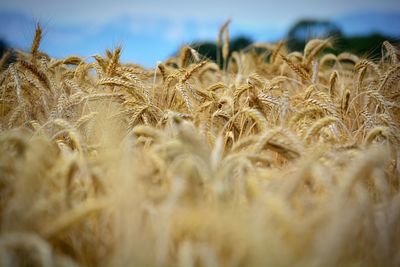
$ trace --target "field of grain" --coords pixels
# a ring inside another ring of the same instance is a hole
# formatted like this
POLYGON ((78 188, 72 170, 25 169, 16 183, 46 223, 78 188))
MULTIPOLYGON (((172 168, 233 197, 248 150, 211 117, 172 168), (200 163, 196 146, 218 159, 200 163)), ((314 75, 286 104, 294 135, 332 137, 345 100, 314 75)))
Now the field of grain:
POLYGON ((51 58, 40 50, 41 28, 37 27, 30 52, 16 51, 16 60, 5 68, 7 54, 1 59, 0 92, 0 266, 175 266, 179 267, 258 266, 276 267, 291 266, 371 266, 400 266, 400 103, 400 64, 398 48, 387 42, 382 43, 382 58, 373 60, 346 53, 335 55, 323 51, 334 44, 333 40, 310 40, 302 52, 288 52, 283 42, 273 44, 257 43, 240 52, 229 53, 229 32, 225 24, 218 36, 220 65, 207 60, 189 46, 182 47, 178 55, 158 64, 154 69, 146 69, 138 65, 120 63, 121 47, 106 51, 104 56, 51 58))

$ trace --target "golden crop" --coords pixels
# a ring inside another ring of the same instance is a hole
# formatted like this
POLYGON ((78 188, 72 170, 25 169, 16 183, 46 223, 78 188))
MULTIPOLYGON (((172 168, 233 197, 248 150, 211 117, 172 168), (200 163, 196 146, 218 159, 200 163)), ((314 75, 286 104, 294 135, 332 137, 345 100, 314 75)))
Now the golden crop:
POLYGON ((120 64, 121 48, 88 58, 74 56, 55 60, 39 50, 41 30, 38 26, 30 53, 17 51, 17 60, 0 73, 0 266, 208 266, 400 266, 400 156, 399 51, 387 41, 382 46, 382 58, 376 62, 346 53, 337 55, 322 52, 331 45, 331 40, 311 40, 302 52, 287 53, 284 44, 255 44, 240 52, 229 53, 228 22, 221 30, 218 41, 221 65, 206 60, 191 47, 183 46, 179 55, 157 65, 156 69, 145 69, 137 64, 120 64))

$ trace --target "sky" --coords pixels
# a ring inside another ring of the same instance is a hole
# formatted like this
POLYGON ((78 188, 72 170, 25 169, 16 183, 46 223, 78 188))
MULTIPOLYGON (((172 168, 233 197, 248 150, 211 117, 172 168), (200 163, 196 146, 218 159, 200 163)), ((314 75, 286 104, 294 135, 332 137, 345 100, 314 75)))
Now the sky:
POLYGON ((142 64, 149 67, 173 54, 180 45, 200 40, 215 40, 220 26, 227 19, 231 17, 230 36, 244 35, 256 41, 275 41, 284 37, 289 27, 302 18, 320 18, 334 20, 347 34, 361 34, 376 31, 383 31, 387 34, 400 36, 400 0, 308 0, 304 1, 296 0, 250 0, 246 1, 226 0, 204 0, 200 1, 170 0, 166 1, 158 0, 134 1, 124 0, 117 1, 101 0, 94 1, 74 0, 14 0, 10 1, 0 0, 0 38, 5 39, 10 45, 27 50, 33 37, 35 23, 39 21, 43 27, 45 32, 41 48, 52 56, 61 57, 73 54, 83 56, 90 56, 94 54, 102 54, 106 48, 113 48, 119 45, 123 46, 122 59, 142 64))

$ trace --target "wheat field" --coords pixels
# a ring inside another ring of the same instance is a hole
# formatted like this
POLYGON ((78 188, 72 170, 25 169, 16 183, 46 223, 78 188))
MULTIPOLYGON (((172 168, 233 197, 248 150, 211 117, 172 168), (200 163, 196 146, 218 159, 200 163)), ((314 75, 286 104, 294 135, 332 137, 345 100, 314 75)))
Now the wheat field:
POLYGON ((30 52, 16 51, 16 60, 6 67, 7 53, 0 62, 0 266, 175 266, 180 267, 257 266, 325 266, 400 266, 400 127, 400 66, 398 49, 387 41, 382 44, 382 58, 373 60, 348 53, 336 55, 324 51, 335 44, 333 39, 309 41, 302 52, 288 52, 283 43, 256 43, 239 52, 229 53, 228 24, 222 27, 218 36, 219 64, 206 59, 190 46, 183 46, 177 55, 148 70, 136 64, 120 63, 121 47, 106 51, 104 56, 52 58, 40 50, 42 31, 38 25, 30 52))

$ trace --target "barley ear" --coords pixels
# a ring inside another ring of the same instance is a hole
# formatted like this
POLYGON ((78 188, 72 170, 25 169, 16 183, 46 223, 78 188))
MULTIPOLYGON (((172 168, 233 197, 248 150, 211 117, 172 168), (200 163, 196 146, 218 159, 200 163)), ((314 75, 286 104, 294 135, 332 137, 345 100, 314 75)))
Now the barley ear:
POLYGON ((31 49, 31 53, 34 58, 35 58, 38 52, 39 47, 42 37, 42 29, 40 25, 38 23, 36 26, 34 39, 32 43, 31 49))
POLYGON ((217 56, 217 62, 218 66, 221 66, 221 55, 222 43, 223 35, 226 29, 229 25, 231 21, 231 19, 228 19, 221 27, 218 34, 217 43, 217 53, 216 58, 217 56))

